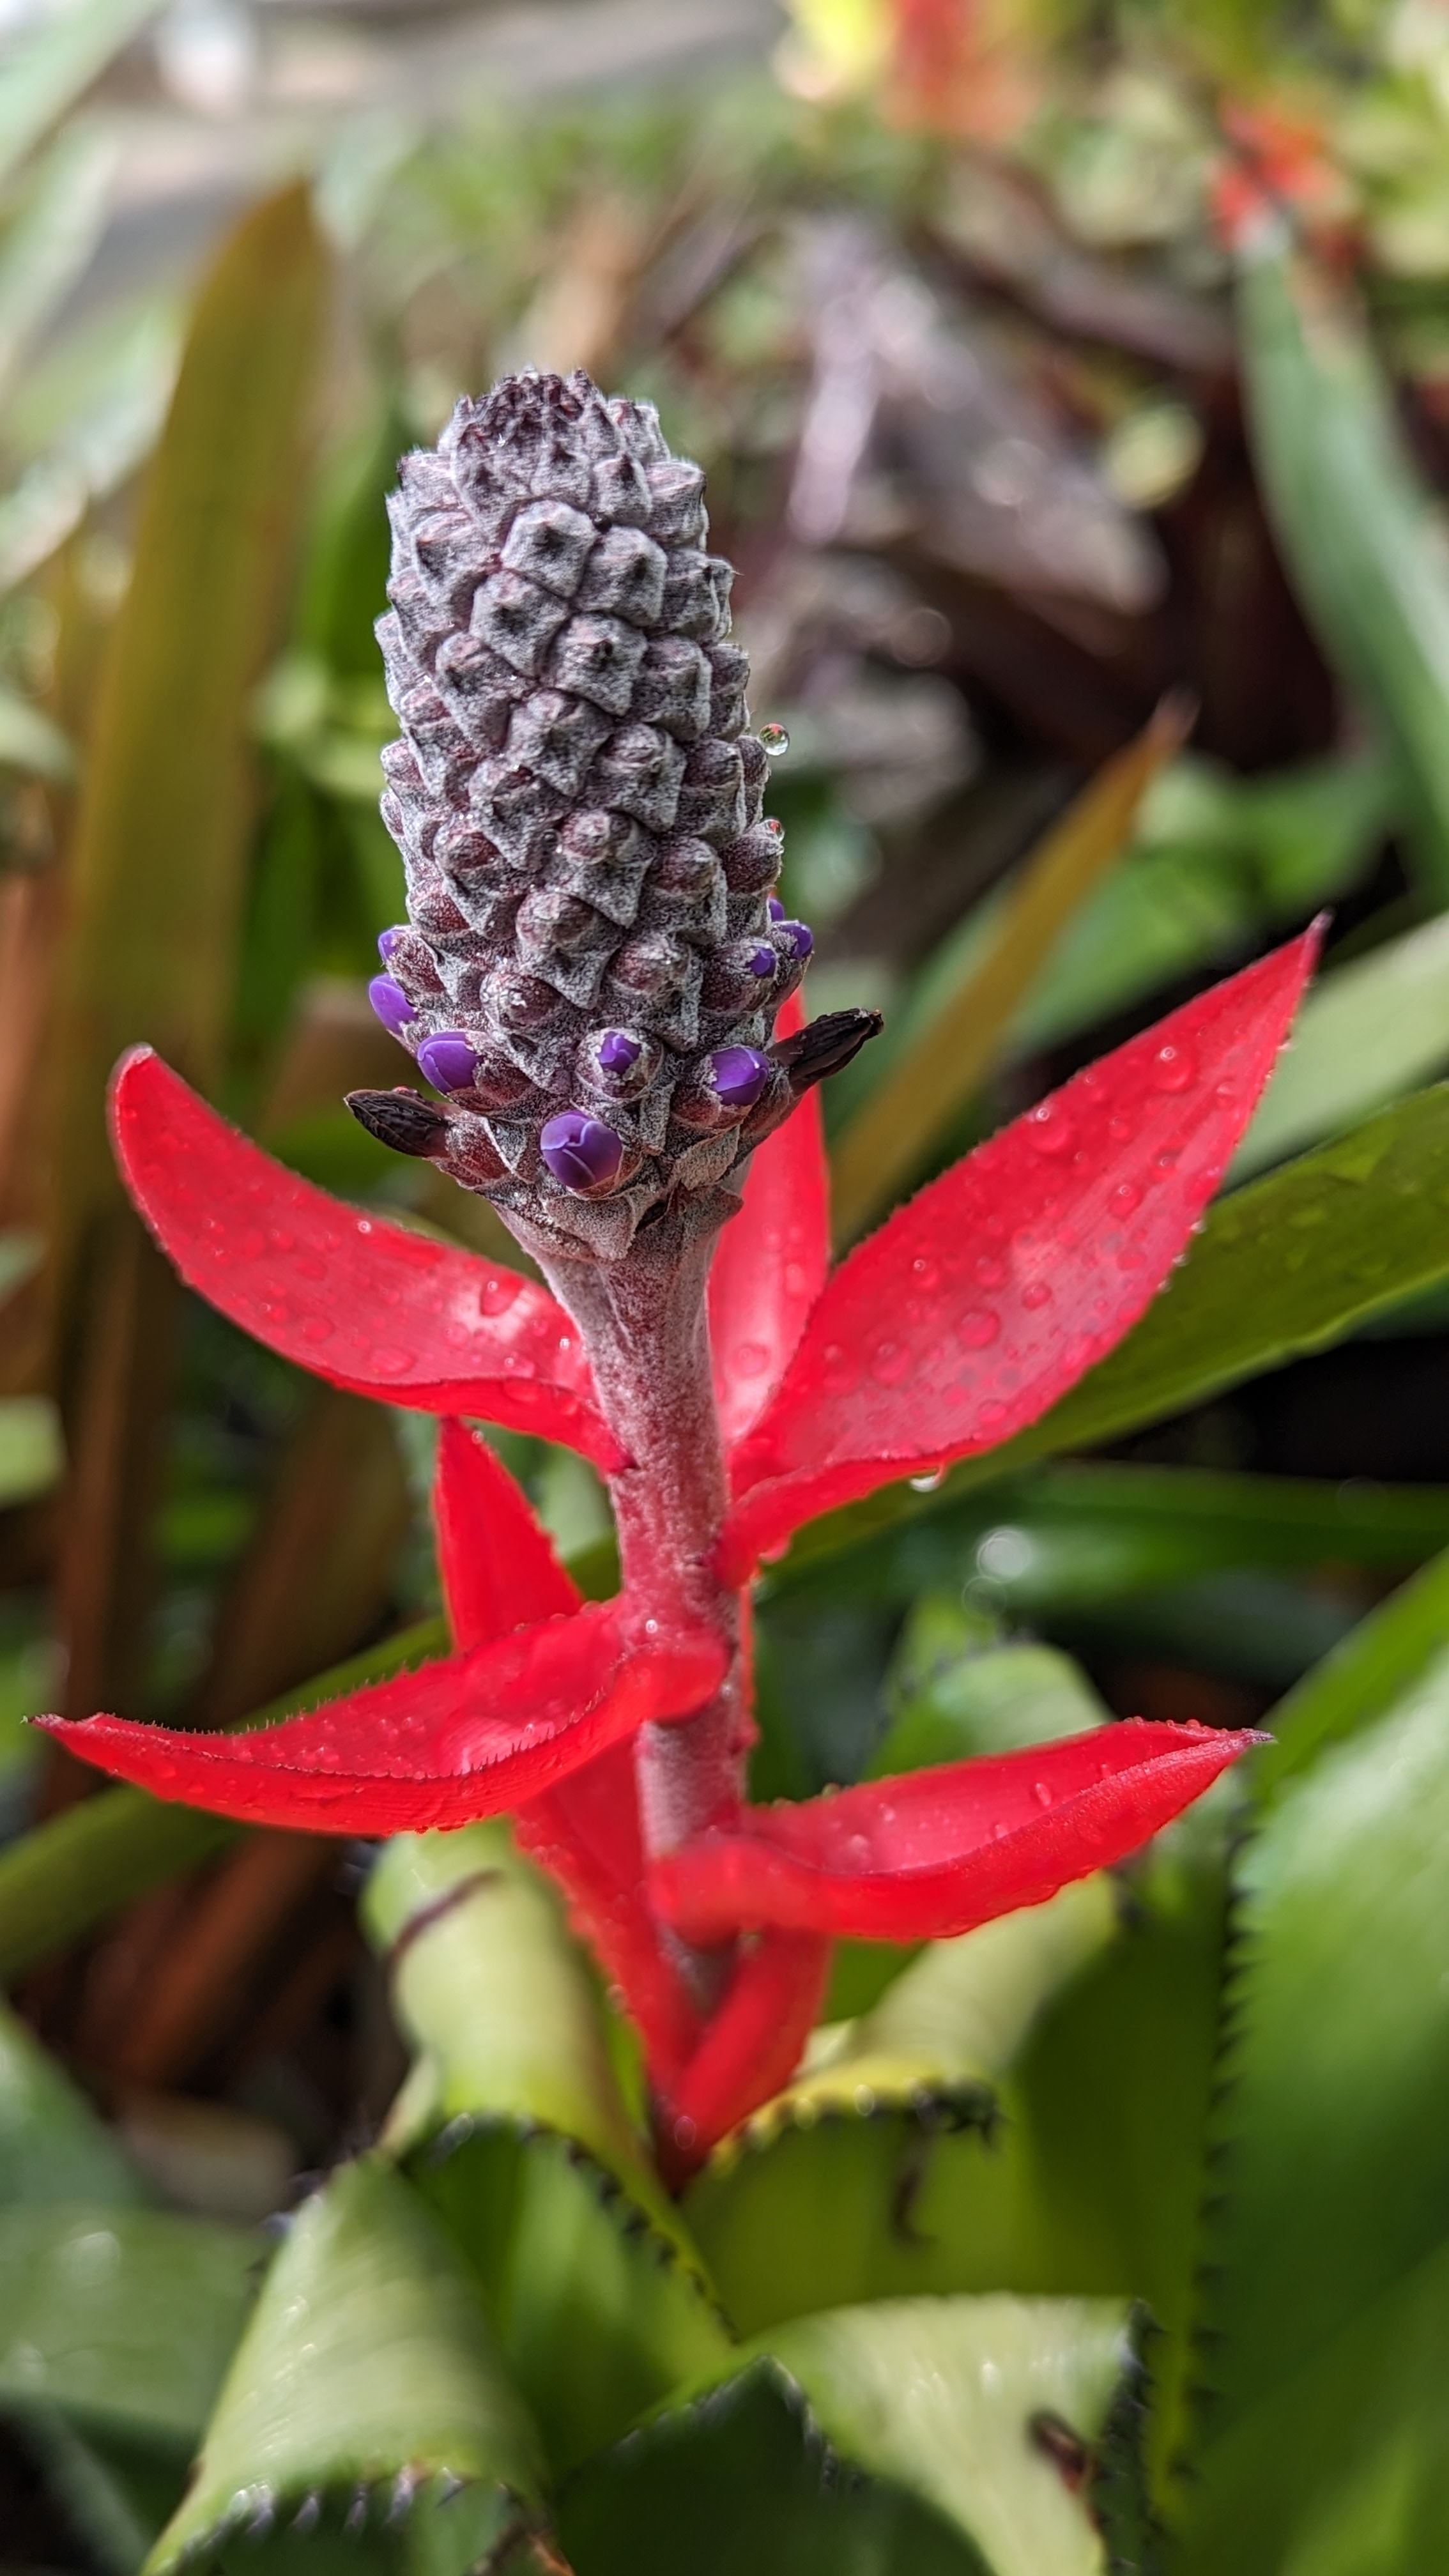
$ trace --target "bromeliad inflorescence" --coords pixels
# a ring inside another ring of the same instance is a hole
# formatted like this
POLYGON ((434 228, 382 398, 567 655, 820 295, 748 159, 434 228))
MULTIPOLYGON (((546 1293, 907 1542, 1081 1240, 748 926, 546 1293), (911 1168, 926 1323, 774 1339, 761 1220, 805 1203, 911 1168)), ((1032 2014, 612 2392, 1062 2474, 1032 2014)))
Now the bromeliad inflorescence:
POLYGON ((780 846, 760 812, 767 754, 745 727, 743 655, 727 640, 729 567, 703 553, 702 477, 668 454, 648 406, 604 402, 586 378, 522 377, 456 414, 437 453, 404 460, 384 653, 405 738, 390 751, 384 811, 405 855, 410 923, 387 934, 373 1002, 432 1088, 353 1095, 371 1132, 486 1194, 543 1270, 548 1287, 325 1198, 232 1131, 145 1049, 121 1065, 112 1094, 116 1150, 138 1206, 191 1285, 268 1345, 334 1382, 440 1415, 436 1533, 456 1652, 432 1665, 240 1738, 179 1732, 106 1717, 50 1727, 87 1758, 156 1792, 261 1822, 375 1836, 512 1812, 521 1841, 552 1875, 643 2036, 663 2159, 679 2174, 789 2077, 813 2023, 837 1936, 914 1941, 959 1933, 1123 1857, 1198 1794, 1251 1738, 1134 1720, 1086 1737, 763 1809, 745 1796, 751 1697, 748 1603, 755 1567, 811 1518, 895 1481, 992 1449, 1035 1420, 1132 1326, 1177 1261, 1267 1081, 1314 957, 1311 932, 1129 1041, 925 1189, 827 1277, 827 1190, 816 1087, 878 1024, 861 1011, 802 1025, 796 997, 810 938, 773 900, 780 846), (575 1448, 609 1481, 624 1584, 613 1602, 583 1605, 523 1497, 468 1421, 530 1430, 575 1448))

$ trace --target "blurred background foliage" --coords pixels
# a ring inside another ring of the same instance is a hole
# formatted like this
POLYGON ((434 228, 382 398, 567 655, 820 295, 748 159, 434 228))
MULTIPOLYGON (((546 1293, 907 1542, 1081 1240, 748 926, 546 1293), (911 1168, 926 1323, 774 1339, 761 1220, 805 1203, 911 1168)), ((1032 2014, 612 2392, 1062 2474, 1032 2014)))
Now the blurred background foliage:
MULTIPOLYGON (((1235 1186, 1388 1110, 1407 1167, 1435 1176, 1437 1099, 1394 1110, 1449 1069, 1449 17, 1442 0, 1122 0, 553 0, 528 10, 437 0, 9 0, 0 11, 0 1912, 0 1973, 159 2195, 206 2224, 249 2220, 380 2117, 404 2062, 340 1848, 158 1810, 36 1750, 20 1721, 45 1703, 221 1724, 436 1646, 426 1423, 305 1382, 184 1294, 121 1201, 104 1146, 103 1081, 123 1046, 148 1039, 285 1161, 335 1190, 519 1261, 485 1205, 373 1146, 339 1101, 398 1070, 363 989, 402 879, 375 807, 389 719, 375 646, 394 458, 507 367, 575 367, 659 404, 671 442, 707 466, 715 545, 734 558, 755 710, 791 735, 775 777, 790 904, 818 927, 811 1003, 879 1002, 889 1025, 829 1101, 840 1241, 957 1152, 1175 1001, 1331 905, 1327 969, 1231 1177, 1235 1186)), ((1265 1332, 1240 1367, 1169 1373, 1153 1401, 1085 1403, 1073 1465, 1023 1462, 818 1534, 770 1578, 761 1621, 761 1795, 854 1777, 912 1711, 953 1750, 1014 1740, 977 1658, 1039 1651, 1115 1713, 1256 1721, 1449 1536, 1449 1264, 1422 1216, 1423 1249, 1377 1294, 1337 1294, 1330 1251, 1299 1289, 1280 1244, 1264 1253, 1265 1332)), ((149 2525, 145 2478, 78 2451, 62 2408, 48 2433, 0 2434, 0 2564, 133 2568, 149 2525)), ((580 1461, 499 1435, 569 1555, 608 1584, 607 1511, 580 1461)), ((233 2313, 235 2245, 200 2246, 233 2313)))

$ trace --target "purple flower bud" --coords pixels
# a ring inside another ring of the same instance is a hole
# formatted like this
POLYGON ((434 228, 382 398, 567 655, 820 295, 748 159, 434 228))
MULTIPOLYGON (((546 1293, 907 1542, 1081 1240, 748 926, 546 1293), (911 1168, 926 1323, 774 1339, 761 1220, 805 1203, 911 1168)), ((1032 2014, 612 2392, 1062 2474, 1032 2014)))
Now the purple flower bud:
POLYGON ((598 1064, 605 1074, 618 1076, 627 1073, 637 1061, 641 1052, 641 1041, 621 1030, 608 1030, 599 1038, 595 1051, 598 1064))
POLYGON ((807 925, 801 921, 782 917, 774 924, 778 935, 787 941, 794 958, 802 960, 807 958, 813 950, 813 934, 807 925))
POLYGON ((417 1063, 425 1078, 440 1092, 462 1091, 470 1086, 478 1064, 477 1053, 462 1032, 438 1032, 427 1038, 417 1050, 417 1063))
POLYGON ((759 944, 752 951, 748 962, 750 972, 761 979, 775 974, 777 961, 774 950, 767 945, 759 944))
POLYGON ((399 925, 384 930, 378 935, 377 946, 379 955, 385 965, 390 963, 399 946, 408 936, 407 925, 399 925))
POLYGON ((778 896, 772 895, 768 898, 768 912, 770 920, 774 923, 779 923, 786 917, 784 905, 778 896))
POLYGON ((730 1108, 749 1109, 758 1101, 768 1081, 770 1069, 767 1059, 754 1048, 734 1046, 717 1050, 706 1060, 706 1076, 719 1101, 730 1108))
POLYGON ((390 976, 377 976, 368 985, 368 996, 373 1011, 390 1033, 397 1037, 413 1022, 415 1015, 413 1007, 399 985, 390 976))
POLYGON ((571 1190, 585 1194, 608 1186, 619 1170, 623 1154, 621 1141, 603 1122, 574 1109, 555 1114, 542 1126, 539 1141, 544 1161, 556 1179, 571 1190))

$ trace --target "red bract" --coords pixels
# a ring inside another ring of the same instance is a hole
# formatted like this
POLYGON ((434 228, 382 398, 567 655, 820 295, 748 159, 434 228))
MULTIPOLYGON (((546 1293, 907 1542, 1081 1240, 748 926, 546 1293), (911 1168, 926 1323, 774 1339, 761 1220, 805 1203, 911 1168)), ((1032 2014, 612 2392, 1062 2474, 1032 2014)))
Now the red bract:
MULTIPOLYGON (((795 1806, 757 1809, 719 1785, 719 1744, 741 1773, 751 1684, 745 1592, 758 1559, 807 1519, 895 1479, 988 1449, 1036 1419, 1130 1328, 1180 1256, 1254 1109, 1317 949, 1312 931, 1117 1050, 923 1191, 826 1279, 826 1178, 813 1096, 761 1147, 715 1262, 709 1297, 717 1410, 726 1434, 732 1508, 698 1552, 655 1566, 669 1520, 640 1511, 640 1475, 607 1422, 574 1325, 547 1293, 472 1257, 337 1205, 267 1160, 145 1052, 127 1060, 115 1085, 117 1150, 140 1206, 185 1277, 263 1340, 336 1382, 434 1410, 547 1432, 615 1474, 629 1583, 614 1604, 585 1607, 511 1478, 457 1419, 440 1430, 436 1512, 441 1569, 458 1650, 450 1659, 249 1737, 195 1736, 105 1718, 53 1728, 80 1754, 155 1791, 261 1821, 372 1835, 514 1809, 521 1841, 551 1873, 644 2037, 666 2161, 677 2174, 789 2077, 819 2006, 831 1940, 842 1935, 910 1941, 956 1934, 1122 1857, 1194 1798, 1254 1738, 1193 1727, 1129 1724, 1008 1757, 889 1779, 795 1806), (696 1825, 664 1831, 639 1783, 673 1780, 671 1753, 707 1725, 711 1788, 696 1825)), ((681 1483, 695 1517, 720 1477, 704 1458, 681 1483)))
POLYGON ((566 1443, 607 1472, 621 1461, 596 1407, 587 1359, 571 1322, 547 1291, 510 1270, 342 1204, 287 1171, 212 1112, 148 1047, 123 1059, 112 1087, 111 1118, 116 1156, 138 1209, 190 1287, 263 1344, 333 1384, 428 1412, 476 1417, 566 1443))
POLYGON ((652 1865, 649 1888, 658 1913, 693 1942, 716 1942, 740 1930, 821 1930, 834 1936, 915 1941, 958 1936, 1001 1914, 1045 1901, 1070 1880, 1119 1860, 1173 1817, 1260 1735, 1212 1728, 1131 1721, 1002 1756, 929 1768, 798 1805, 749 1809, 737 1833, 708 1833, 652 1865))
POLYGON ((40 1722, 98 1766, 162 1797, 179 1798, 246 1821, 373 1836, 451 1826, 507 1810, 650 1721, 669 1720, 698 1705, 720 1679, 725 1661, 714 1639, 651 1637, 626 1595, 508 1636, 494 1644, 423 1667, 248 1736, 185 1733, 101 1715, 78 1723, 48 1717, 40 1722))

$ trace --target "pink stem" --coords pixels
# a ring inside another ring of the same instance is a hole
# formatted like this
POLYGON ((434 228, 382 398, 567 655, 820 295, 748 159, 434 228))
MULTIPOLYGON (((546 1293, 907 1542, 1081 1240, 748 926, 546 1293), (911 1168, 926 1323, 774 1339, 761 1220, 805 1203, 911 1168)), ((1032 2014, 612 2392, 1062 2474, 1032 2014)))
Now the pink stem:
MULTIPOLYGON (((710 1824, 730 1822, 742 1801, 748 1721, 739 1596, 713 1570, 728 1494, 711 1374, 704 1294, 715 1233, 703 1230, 682 1248, 668 1224, 640 1235, 622 1263, 561 1262, 547 1265, 550 1286, 574 1318, 589 1352, 601 1408, 630 1463, 610 1479, 625 1583, 665 1623, 707 1628, 723 1641, 731 1658, 725 1682, 711 1702, 687 1720, 641 1729, 636 1756, 643 1837, 650 1857, 669 1851, 710 1824)), ((689 1953, 683 1962, 704 2004, 719 1993, 733 1950, 689 1953)))

